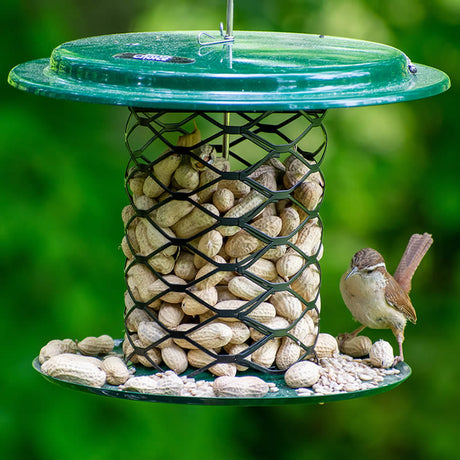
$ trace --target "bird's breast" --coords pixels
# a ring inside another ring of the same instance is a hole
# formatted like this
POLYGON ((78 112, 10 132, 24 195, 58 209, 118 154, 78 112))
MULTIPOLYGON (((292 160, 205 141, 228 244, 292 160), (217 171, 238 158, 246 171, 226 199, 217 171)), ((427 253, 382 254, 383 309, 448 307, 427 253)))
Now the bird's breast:
POLYGON ((361 273, 356 274, 345 280, 346 274, 342 277, 340 284, 340 288, 344 302, 356 320, 367 327, 378 329, 382 329, 389 328, 396 323, 406 324, 404 316, 386 302, 385 295, 386 280, 382 272, 377 271, 369 274, 362 275, 361 273))

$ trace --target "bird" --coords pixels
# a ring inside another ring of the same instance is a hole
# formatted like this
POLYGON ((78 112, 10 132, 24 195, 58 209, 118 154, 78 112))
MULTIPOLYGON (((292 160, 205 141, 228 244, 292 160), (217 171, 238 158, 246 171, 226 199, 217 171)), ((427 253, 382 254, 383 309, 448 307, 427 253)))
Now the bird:
POLYGON ((362 325, 353 332, 339 335, 339 341, 354 337, 367 327, 374 329, 391 329, 397 341, 399 348, 399 356, 395 357, 394 364, 404 360, 403 350, 404 332, 408 320, 415 324, 417 320, 417 316, 409 296, 411 289, 412 278, 421 261, 433 242, 432 234, 425 233, 421 234, 413 234, 410 239, 393 277, 387 270, 384 258, 379 252, 371 248, 365 248, 360 250, 353 255, 349 269, 342 276, 340 282, 340 290, 344 302, 354 318, 362 325))

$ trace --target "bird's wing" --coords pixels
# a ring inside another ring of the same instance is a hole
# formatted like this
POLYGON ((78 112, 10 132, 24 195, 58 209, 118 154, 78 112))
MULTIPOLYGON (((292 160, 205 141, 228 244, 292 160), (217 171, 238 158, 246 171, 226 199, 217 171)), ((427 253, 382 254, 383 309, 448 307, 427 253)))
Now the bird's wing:
POLYGON ((405 292, 409 293, 411 289, 411 281, 414 274, 421 261, 433 242, 432 236, 427 233, 422 234, 413 234, 410 239, 399 264, 394 274, 394 278, 400 285, 405 292))
POLYGON ((415 324, 417 319, 415 310, 413 306, 407 293, 403 290, 399 284, 393 277, 389 276, 387 284, 385 290, 385 299, 387 303, 400 312, 410 321, 415 324))

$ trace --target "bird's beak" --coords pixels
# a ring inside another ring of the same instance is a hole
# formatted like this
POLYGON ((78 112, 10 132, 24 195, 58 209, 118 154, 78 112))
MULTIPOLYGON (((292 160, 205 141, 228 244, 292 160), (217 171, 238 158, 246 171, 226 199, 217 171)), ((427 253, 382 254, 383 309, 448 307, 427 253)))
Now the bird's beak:
POLYGON ((354 275, 358 272, 358 268, 356 267, 354 267, 348 274, 345 278, 345 280, 354 275))

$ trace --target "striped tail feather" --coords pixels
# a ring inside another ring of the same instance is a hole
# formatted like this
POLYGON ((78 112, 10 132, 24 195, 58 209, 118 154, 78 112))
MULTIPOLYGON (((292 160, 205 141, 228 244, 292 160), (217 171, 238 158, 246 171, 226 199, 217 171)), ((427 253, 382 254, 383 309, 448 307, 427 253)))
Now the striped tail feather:
POLYGON ((411 289, 411 281, 414 274, 421 261, 433 242, 432 235, 425 233, 423 235, 419 234, 413 234, 410 239, 403 255, 394 275, 394 278, 400 285, 405 292, 409 293, 411 289))

